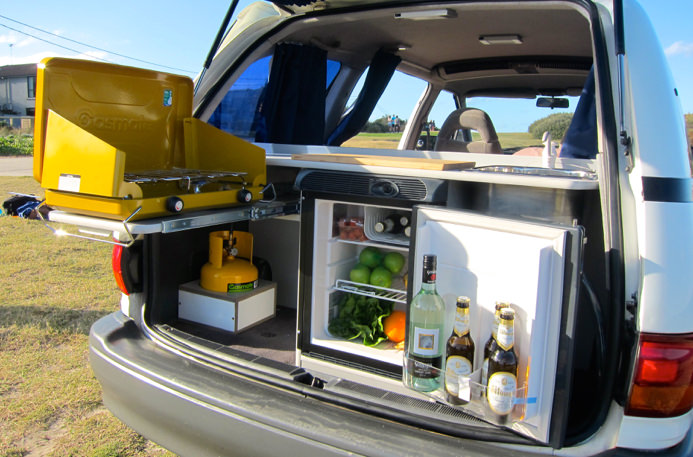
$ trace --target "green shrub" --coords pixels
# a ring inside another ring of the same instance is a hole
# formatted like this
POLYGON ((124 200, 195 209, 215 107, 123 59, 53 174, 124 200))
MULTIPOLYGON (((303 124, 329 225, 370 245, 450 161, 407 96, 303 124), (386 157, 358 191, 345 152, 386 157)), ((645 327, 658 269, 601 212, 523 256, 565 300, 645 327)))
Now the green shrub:
POLYGON ((555 113, 536 121, 529 126, 528 130, 531 135, 535 138, 541 139, 545 131, 549 131, 551 135, 552 140, 561 142, 571 122, 573 114, 571 113, 555 113))
MULTIPOLYGON (((361 132, 372 133, 386 133, 390 132, 390 127, 386 116, 382 116, 384 117, 379 118, 372 122, 367 122, 365 126, 362 128, 361 132)), ((402 132, 406 125, 406 120, 400 118, 400 132, 402 132)))
POLYGON ((28 135, 20 135, 10 134, 5 136, 0 136, 0 155, 5 156, 17 156, 19 155, 24 156, 33 154, 33 137, 28 135))
POLYGON ((380 118, 373 122, 368 121, 361 131, 363 132, 370 133, 385 133, 389 132, 389 128, 386 118, 380 118))

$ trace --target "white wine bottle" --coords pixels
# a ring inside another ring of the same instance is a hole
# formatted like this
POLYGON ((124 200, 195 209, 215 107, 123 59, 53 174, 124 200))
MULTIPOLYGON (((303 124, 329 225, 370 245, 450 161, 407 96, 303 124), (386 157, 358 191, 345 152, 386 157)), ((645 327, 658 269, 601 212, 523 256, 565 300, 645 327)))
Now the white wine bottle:
POLYGON ((408 338, 405 345, 403 381, 406 386, 417 391, 428 392, 441 388, 443 355, 445 342, 444 335, 445 304, 442 298, 436 291, 436 265, 437 259, 435 255, 428 254, 423 256, 423 273, 421 289, 412 299, 409 310, 408 338))

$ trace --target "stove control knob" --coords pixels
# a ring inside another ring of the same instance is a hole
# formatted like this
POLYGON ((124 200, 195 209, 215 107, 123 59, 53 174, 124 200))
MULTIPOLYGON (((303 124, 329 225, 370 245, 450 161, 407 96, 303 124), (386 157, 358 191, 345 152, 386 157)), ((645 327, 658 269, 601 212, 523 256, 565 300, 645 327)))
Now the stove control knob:
POLYGON ((173 195, 166 200, 165 206, 167 210, 173 213, 178 213, 182 211, 184 207, 184 203, 182 199, 173 195))
POLYGON ((238 193, 237 196, 237 200, 242 203, 249 203, 252 199, 252 194, 249 190, 245 189, 241 189, 238 193))

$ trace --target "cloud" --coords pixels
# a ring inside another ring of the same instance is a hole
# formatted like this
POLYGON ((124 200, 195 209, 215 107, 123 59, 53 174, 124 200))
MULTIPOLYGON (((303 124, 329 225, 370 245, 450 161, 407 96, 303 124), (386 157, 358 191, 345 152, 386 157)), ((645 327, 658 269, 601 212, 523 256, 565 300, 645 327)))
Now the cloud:
POLYGON ((693 42, 677 41, 665 49, 665 54, 670 57, 676 55, 693 56, 693 42))
POLYGON ((17 42, 17 38, 15 34, 11 33, 9 34, 0 34, 0 44, 13 44, 17 42))
POLYGON ((64 57, 87 60, 96 60, 103 61, 103 59, 111 60, 107 53, 99 51, 89 51, 85 53, 72 53, 62 50, 57 50, 53 51, 47 50, 41 50, 36 52, 31 53, 15 52, 13 56, 0 54, 0 66, 10 65, 38 63, 43 59, 49 57, 64 57))
POLYGON ((14 46, 19 47, 23 47, 28 46, 32 44, 37 43, 37 40, 31 37, 28 37, 14 44, 14 46))

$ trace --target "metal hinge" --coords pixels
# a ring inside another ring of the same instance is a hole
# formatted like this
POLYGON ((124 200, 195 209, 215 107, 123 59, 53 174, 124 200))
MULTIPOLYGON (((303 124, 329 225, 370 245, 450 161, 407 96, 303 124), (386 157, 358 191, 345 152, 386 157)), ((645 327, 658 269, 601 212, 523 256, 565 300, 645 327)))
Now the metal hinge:
POLYGON ((620 143, 624 148, 624 156, 627 162, 626 165, 626 171, 629 172, 633 169, 634 165, 633 157, 631 152, 632 138, 628 134, 627 130, 622 130, 619 135, 620 139, 620 143))
POLYGON ((632 316, 627 316, 630 318, 635 318, 637 312, 638 304, 637 294, 632 292, 630 300, 626 300, 625 304, 626 306, 626 311, 632 316))
POLYGON ((273 217, 294 214, 298 214, 300 211, 300 207, 299 202, 295 201, 289 202, 280 202, 276 201, 271 204, 265 205, 257 205, 252 207, 249 212, 249 220, 258 220, 273 217))

